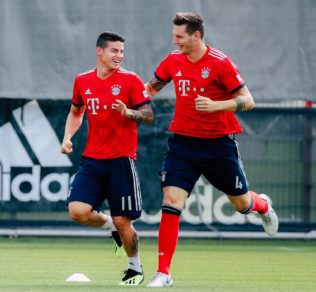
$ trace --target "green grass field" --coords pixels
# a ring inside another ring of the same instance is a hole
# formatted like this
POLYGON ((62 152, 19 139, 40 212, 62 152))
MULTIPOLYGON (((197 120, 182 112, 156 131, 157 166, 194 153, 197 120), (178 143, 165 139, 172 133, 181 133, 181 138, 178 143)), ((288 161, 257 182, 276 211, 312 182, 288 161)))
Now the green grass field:
POLYGON ((138 287, 121 287, 117 286, 121 276, 121 272, 126 266, 126 258, 118 258, 114 256, 111 239, 93 238, 20 238, 15 239, 0 238, 0 292, 21 291, 116 291, 188 291, 280 291, 316 291, 316 241, 268 240, 195 240, 181 239, 175 256, 172 271, 174 284, 173 288, 153 289, 145 288, 147 284, 155 272, 156 268, 156 240, 142 239, 141 244, 141 253, 142 261, 145 271, 145 283, 138 287), (91 283, 71 283, 64 280, 74 273, 83 273, 91 279, 91 283))

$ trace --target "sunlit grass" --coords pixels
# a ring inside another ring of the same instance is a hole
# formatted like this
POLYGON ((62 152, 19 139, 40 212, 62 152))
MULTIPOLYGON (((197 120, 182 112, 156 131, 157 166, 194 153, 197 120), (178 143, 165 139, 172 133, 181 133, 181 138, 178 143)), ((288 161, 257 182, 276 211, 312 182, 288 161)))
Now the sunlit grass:
MULTIPOLYGON (((194 240, 180 239, 178 248, 173 261, 172 272, 174 283, 173 291, 274 291, 316 291, 316 241, 268 240, 194 240)), ((108 239, 96 238, 0 238, 0 291, 60 291, 127 291, 132 290, 153 291, 145 286, 156 271, 156 240, 141 239, 141 257, 146 276, 144 284, 136 288, 116 286, 121 276, 121 271, 126 268, 126 258, 116 258, 113 252, 112 241, 108 239), (74 273, 82 273, 91 279, 91 283, 69 283, 64 280, 74 273)), ((170 291, 169 287, 158 291, 170 291)))

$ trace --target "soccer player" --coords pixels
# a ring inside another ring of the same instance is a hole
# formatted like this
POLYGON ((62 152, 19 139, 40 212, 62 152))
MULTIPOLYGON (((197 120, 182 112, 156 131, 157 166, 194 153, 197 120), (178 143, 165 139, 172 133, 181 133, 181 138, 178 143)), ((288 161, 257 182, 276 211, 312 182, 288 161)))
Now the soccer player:
POLYGON ((128 258, 128 266, 119 285, 138 285, 143 281, 144 277, 139 255, 139 238, 132 224, 132 220, 139 218, 141 214, 142 202, 139 181, 135 163, 137 147, 137 122, 148 123, 152 122, 153 115, 148 94, 141 79, 134 73, 120 67, 124 54, 124 38, 116 33, 104 32, 97 38, 96 49, 97 63, 96 68, 76 76, 74 84, 71 108, 66 121, 64 137, 60 151, 65 154, 70 154, 73 150, 71 139, 81 126, 84 114, 86 112, 88 123, 88 133, 86 145, 82 155, 80 166, 71 185, 69 195, 67 200, 70 217, 79 224, 111 230, 114 239, 118 245, 122 243, 128 258), (111 216, 99 212, 102 203, 107 199, 109 205, 111 216))
POLYGON ((233 207, 242 214, 256 212, 260 214, 265 232, 271 236, 275 235, 278 229, 278 219, 272 207, 270 198, 266 195, 248 191, 248 186, 245 174, 234 135, 241 133, 242 129, 234 113, 253 109, 254 103, 253 98, 237 68, 228 56, 204 42, 204 22, 202 16, 191 12, 180 12, 173 17, 173 43, 177 46, 178 50, 171 52, 157 67, 154 76, 146 85, 146 89, 152 96, 159 92, 171 79, 174 83, 176 99, 174 117, 168 129, 175 134, 169 139, 168 148, 163 166, 161 170, 161 179, 163 190, 162 216, 159 229, 158 250, 158 271, 147 287, 157 287, 172 286, 173 282, 170 273, 171 261, 177 245, 179 228, 179 219, 186 200, 202 173, 208 181, 215 187, 226 194, 233 207))

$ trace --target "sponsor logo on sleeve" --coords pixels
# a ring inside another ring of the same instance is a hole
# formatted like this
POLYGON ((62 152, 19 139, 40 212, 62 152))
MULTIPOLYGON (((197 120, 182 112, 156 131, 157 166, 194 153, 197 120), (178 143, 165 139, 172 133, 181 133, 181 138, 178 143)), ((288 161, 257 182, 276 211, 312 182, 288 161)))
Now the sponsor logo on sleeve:
POLYGON ((149 94, 148 94, 147 90, 145 90, 141 93, 143 93, 143 95, 145 98, 149 98, 149 94))

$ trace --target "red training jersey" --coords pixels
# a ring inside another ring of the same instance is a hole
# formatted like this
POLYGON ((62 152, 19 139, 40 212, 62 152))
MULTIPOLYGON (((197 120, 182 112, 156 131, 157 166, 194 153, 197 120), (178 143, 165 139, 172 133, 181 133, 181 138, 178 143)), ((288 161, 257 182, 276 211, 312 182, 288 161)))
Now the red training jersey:
POLYGON ((142 105, 150 102, 149 97, 142 81, 135 73, 120 68, 105 80, 98 78, 96 68, 76 76, 74 84, 72 102, 76 106, 80 106, 85 105, 86 109, 88 124, 88 133, 86 145, 82 156, 84 156, 96 159, 108 159, 120 157, 130 157, 136 160, 136 153, 138 144, 137 133, 137 122, 133 121, 129 119, 113 108, 116 99, 119 99, 126 104, 127 108, 137 108, 142 105))
POLYGON ((188 60, 187 56, 178 51, 173 51, 160 63, 155 72, 156 78, 168 82, 173 80, 176 94, 176 100, 174 118, 171 122, 169 130, 178 134, 188 136, 200 138, 217 138, 229 134, 233 134, 242 132, 242 128, 233 112, 215 112, 213 113, 196 111, 194 101, 198 95, 204 96, 216 101, 227 100, 231 98, 232 93, 245 85, 243 80, 237 68, 228 57, 221 52, 207 45, 207 51, 203 57, 198 61, 193 63, 188 60))

